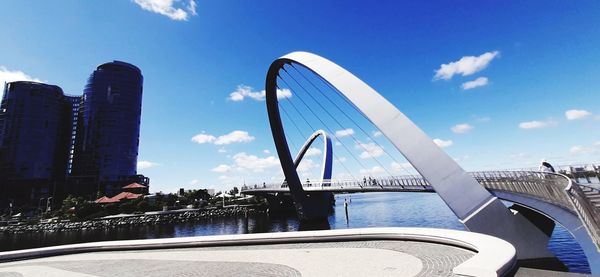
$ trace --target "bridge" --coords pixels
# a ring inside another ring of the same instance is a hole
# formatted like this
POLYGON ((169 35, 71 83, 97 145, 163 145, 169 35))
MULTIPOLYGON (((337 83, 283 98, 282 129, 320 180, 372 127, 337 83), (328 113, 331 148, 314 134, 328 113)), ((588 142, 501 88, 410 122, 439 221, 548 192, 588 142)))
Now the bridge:
MULTIPOLYGON (((512 207, 524 212, 531 209, 560 224, 570 232, 582 247, 589 261, 591 267, 595 269, 600 261, 600 204, 600 190, 592 186, 578 184, 566 175, 533 171, 482 171, 468 173, 484 187, 498 198, 521 205, 521 207, 512 207)), ((414 176, 396 176, 380 178, 365 178, 361 180, 346 180, 326 179, 315 182, 303 182, 302 187, 306 192, 313 193, 323 192, 340 193, 385 192, 420 192, 435 193, 435 190, 424 177, 414 176)), ((241 193, 249 195, 282 194, 290 194, 288 182, 283 182, 241 187, 241 193)), ((536 226, 545 226, 545 230, 550 236, 554 225, 549 222, 540 222, 540 218, 532 218, 527 219, 537 222, 536 226)))
POLYGON ((581 245, 587 257, 593 273, 600 273, 600 218, 597 203, 600 197, 593 196, 598 192, 594 187, 579 185, 565 175, 528 171, 497 171, 466 173, 464 169, 411 120, 370 86, 342 67, 322 57, 306 52, 293 52, 273 61, 267 73, 265 92, 266 106, 273 139, 285 179, 280 183, 241 188, 244 194, 263 194, 273 202, 280 202, 279 196, 287 194, 301 221, 326 220, 331 204, 332 193, 341 192, 404 191, 437 193, 459 220, 468 230, 498 237, 508 241, 516 247, 519 261, 553 259, 554 255, 546 248, 556 222, 566 228, 581 245), (332 180, 333 160, 352 174, 334 153, 332 139, 336 139, 335 146, 343 149, 366 170, 360 159, 371 158, 383 168, 383 163, 376 158, 384 153, 393 160, 398 161, 335 102, 333 96, 339 97, 372 125, 400 154, 418 174, 407 176, 393 176, 374 179, 332 180), (312 183, 300 181, 298 169, 313 142, 319 137, 324 141, 323 156, 319 178, 312 183), (292 111, 309 126, 312 133, 293 160, 288 141, 293 144, 293 138, 286 135, 281 115, 286 116, 299 133, 302 137, 307 138, 291 115, 292 111), (368 148, 351 132, 339 133, 331 128, 330 123, 343 130, 350 123, 355 125, 371 143, 368 148), (339 136, 349 136, 354 140, 353 145, 365 151, 357 158, 340 139, 339 136), (311 113, 321 127, 316 129, 306 118, 311 113), (515 203, 509 210, 500 200, 505 200, 515 203), (325 114, 314 113, 319 107, 325 114), (307 109, 303 112, 297 108, 302 105, 307 109), (289 99, 302 101, 297 105, 289 99), (317 76, 312 81, 307 75, 317 76), (294 109, 288 111, 286 105, 294 109))

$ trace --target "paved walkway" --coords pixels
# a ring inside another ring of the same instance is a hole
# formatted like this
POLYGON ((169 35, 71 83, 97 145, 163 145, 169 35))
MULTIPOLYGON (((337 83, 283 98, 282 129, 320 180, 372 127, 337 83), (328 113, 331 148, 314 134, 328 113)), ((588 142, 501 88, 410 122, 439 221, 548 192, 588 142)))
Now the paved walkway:
POLYGON ((42 273, 43 277, 90 276, 195 276, 199 275, 208 276, 452 276, 452 268, 474 256, 474 252, 460 248, 442 244, 422 242, 377 240, 375 241, 359 241, 312 243, 275 244, 267 245, 210 247, 158 250, 100 252, 59 256, 0 264, 0 276, 38 276, 42 273))

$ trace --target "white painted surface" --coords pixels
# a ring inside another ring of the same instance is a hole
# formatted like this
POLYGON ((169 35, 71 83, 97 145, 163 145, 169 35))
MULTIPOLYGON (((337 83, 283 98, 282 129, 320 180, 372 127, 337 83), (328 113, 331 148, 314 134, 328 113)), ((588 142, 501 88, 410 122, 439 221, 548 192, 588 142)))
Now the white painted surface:
MULTIPOLYGON (((194 237, 119 241, 110 241, 76 244, 4 252, 0 252, 0 260, 46 256, 61 255, 79 252, 94 252, 100 250, 129 250, 155 248, 174 248, 184 246, 225 246, 250 245, 260 243, 292 243, 330 241, 350 241, 358 239, 389 240, 408 240, 447 244, 461 247, 478 252, 475 256, 456 267, 453 271, 456 274, 468 276, 499 276, 512 268, 516 258, 516 250, 511 244, 498 238, 478 233, 445 229, 423 228, 364 228, 360 229, 350 229, 319 231, 288 232, 194 237)), ((7 262, 1 265, 19 266, 25 265, 28 261, 7 262)), ((92 254, 77 254, 78 258, 92 254)), ((270 257, 264 257, 263 262, 268 262, 270 257)), ((69 259, 74 254, 63 257, 69 259)), ((417 263, 416 267, 423 266, 417 263)))

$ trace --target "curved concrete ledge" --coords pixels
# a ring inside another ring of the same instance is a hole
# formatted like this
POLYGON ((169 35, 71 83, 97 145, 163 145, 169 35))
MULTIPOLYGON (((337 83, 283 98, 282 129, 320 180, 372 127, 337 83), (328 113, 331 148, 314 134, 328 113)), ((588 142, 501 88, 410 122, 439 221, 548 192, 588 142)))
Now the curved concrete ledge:
POLYGON ((512 270, 516 261, 516 249, 509 243, 493 236, 470 232, 444 229, 424 228, 363 228, 356 229, 270 233, 232 235, 207 236, 155 239, 93 242, 13 251, 0 252, 0 262, 79 253, 105 251, 136 250, 188 247, 226 246, 312 242, 367 240, 405 240, 444 244, 460 247, 476 252, 477 254, 453 269, 454 274, 466 276, 503 276, 512 270))

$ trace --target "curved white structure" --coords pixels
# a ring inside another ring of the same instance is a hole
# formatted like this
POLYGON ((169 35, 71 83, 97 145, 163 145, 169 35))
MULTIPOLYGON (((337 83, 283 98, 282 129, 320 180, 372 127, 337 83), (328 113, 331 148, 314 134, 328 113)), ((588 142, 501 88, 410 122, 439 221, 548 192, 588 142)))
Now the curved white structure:
POLYGON ((322 137, 324 142, 323 151, 323 155, 321 172, 320 177, 320 182, 314 185, 321 185, 324 180, 330 180, 332 176, 332 159, 333 151, 331 139, 325 131, 321 129, 314 132, 307 140, 301 148, 294 161, 295 168, 297 168, 308 150, 313 143, 318 137, 322 137))
MULTIPOLYGON (((0 262, 22 259, 38 259, 3 263, 3 268, 10 272, 18 272, 30 263, 50 262, 54 261, 95 260, 100 261, 114 259, 127 259, 136 254, 125 252, 119 256, 120 252, 104 253, 99 255, 85 254, 101 251, 112 251, 158 249, 163 249, 185 247, 189 251, 189 247, 202 247, 256 245, 291 243, 369 240, 406 240, 451 245, 467 249, 476 252, 474 256, 454 268, 452 273, 463 276, 502 276, 508 274, 515 265, 516 257, 515 249, 509 242, 490 236, 481 234, 455 230, 428 228, 364 228, 362 229, 346 229, 319 231, 286 232, 191 237, 96 242, 65 245, 13 251, 0 252, 0 262)), ((261 249, 254 252, 249 252, 249 257, 236 262, 269 262, 271 258, 260 255, 261 249)), ((141 259, 154 259, 151 254, 158 254, 160 259, 166 259, 164 253, 149 251, 147 252, 137 252, 141 259)), ((231 253, 225 260, 232 263, 231 253)), ((178 261, 175 256, 173 260, 178 261)))
POLYGON ((418 127, 405 115, 372 88, 351 73, 331 61, 311 53, 303 52, 293 52, 274 61, 269 68, 266 81, 266 103, 273 137, 280 161, 291 192, 301 217, 308 218, 319 215, 317 210, 321 209, 314 201, 308 201, 294 166, 287 143, 280 117, 277 96, 277 76, 285 64, 293 64, 303 66, 317 75, 334 87, 386 136, 411 164, 433 187, 443 200, 469 230, 499 237, 509 241, 515 245, 520 259, 528 259, 545 258, 554 256, 546 247, 549 237, 519 214, 515 215, 508 210, 499 199, 492 195, 440 148, 418 127))

